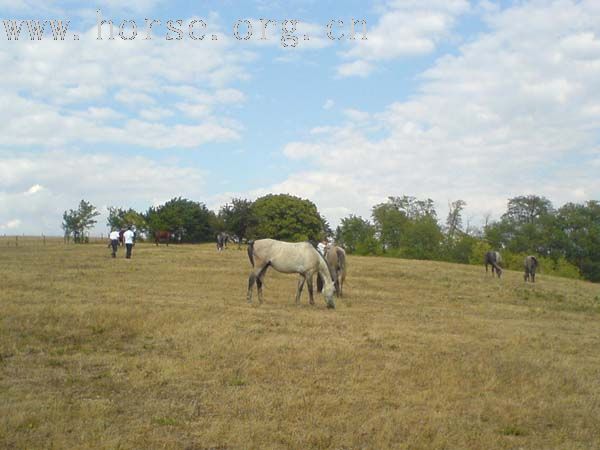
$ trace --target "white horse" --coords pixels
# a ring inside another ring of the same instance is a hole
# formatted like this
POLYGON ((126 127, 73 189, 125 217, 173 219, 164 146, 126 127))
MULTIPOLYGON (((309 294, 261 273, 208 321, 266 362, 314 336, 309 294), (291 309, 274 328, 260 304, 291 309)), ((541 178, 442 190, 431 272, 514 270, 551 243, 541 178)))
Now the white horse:
POLYGON ((259 301, 263 302, 262 286, 264 277, 269 266, 282 273, 298 273, 300 276, 296 293, 296 304, 299 303, 302 290, 305 282, 308 286, 310 304, 314 305, 313 292, 313 277, 316 273, 324 282, 324 294, 327 307, 336 308, 333 296, 335 289, 331 273, 323 256, 308 242, 296 243, 291 243, 268 239, 262 239, 249 242, 248 251, 249 259, 254 269, 250 274, 249 278, 247 298, 248 302, 252 302, 253 285, 256 281, 259 301))

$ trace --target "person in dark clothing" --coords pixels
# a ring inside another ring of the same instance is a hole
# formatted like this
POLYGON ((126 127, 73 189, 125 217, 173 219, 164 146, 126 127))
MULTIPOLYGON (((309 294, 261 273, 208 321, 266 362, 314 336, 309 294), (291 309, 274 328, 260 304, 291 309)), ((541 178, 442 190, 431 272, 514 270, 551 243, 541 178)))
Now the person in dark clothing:
POLYGON ((135 238, 135 234, 132 230, 132 226, 129 226, 127 230, 123 234, 123 238, 126 248, 126 257, 127 259, 131 259, 133 245, 134 245, 135 238))
POLYGON ((109 243, 109 247, 112 247, 112 257, 116 259, 116 255, 119 243, 119 231, 113 229, 110 234, 109 237, 110 241, 109 243))

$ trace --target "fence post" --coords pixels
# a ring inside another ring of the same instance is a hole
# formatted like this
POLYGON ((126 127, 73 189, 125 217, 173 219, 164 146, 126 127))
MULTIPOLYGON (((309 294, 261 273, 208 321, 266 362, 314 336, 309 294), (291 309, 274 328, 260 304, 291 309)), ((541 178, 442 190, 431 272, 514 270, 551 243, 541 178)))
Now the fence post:
POLYGON ((15 236, 15 241, 16 245, 14 246, 18 247, 18 236, 15 236))

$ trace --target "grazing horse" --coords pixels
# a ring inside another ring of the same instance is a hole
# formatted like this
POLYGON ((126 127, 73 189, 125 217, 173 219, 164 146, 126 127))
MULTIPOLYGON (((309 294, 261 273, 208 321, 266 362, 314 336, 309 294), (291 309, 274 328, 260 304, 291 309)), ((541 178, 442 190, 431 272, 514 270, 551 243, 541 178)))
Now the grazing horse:
POLYGON ((502 269, 498 264, 502 262, 502 259, 500 253, 495 251, 488 251, 485 255, 484 262, 487 274, 488 270, 488 265, 492 265, 492 275, 497 274, 498 278, 500 278, 502 273, 502 269))
MULTIPOLYGON (((325 259, 328 265, 334 281, 335 291, 339 298, 343 296, 343 285, 345 281, 347 267, 346 262, 346 253, 344 249, 335 245, 328 245, 325 249, 325 259)), ((323 285, 320 276, 317 280, 317 288, 318 292, 321 292, 323 285)))
POLYGON ((217 234, 216 239, 217 251, 221 251, 225 248, 226 248, 228 241, 232 239, 231 238, 229 234, 224 232, 221 232, 217 234))
POLYGON ((252 304, 252 293, 254 282, 257 286, 259 302, 263 303, 263 295, 262 290, 263 280, 267 270, 270 266, 281 273, 296 273, 300 274, 296 295, 295 304, 299 303, 302 290, 306 281, 308 288, 310 305, 314 305, 313 290, 313 278, 315 274, 324 280, 324 296, 328 308, 336 308, 333 296, 335 288, 330 270, 323 256, 308 242, 296 243, 291 243, 268 239, 262 239, 255 241, 250 241, 248 248, 248 255, 253 268, 249 278, 247 298, 248 302, 252 304))
POLYGON ((529 280, 535 284, 535 278, 536 270, 539 264, 536 257, 530 255, 525 258, 524 263, 524 279, 526 283, 529 280))
POLYGON ((169 231, 161 230, 154 232, 155 242, 156 246, 158 246, 159 242, 166 243, 167 247, 169 244, 169 242, 173 234, 169 231))

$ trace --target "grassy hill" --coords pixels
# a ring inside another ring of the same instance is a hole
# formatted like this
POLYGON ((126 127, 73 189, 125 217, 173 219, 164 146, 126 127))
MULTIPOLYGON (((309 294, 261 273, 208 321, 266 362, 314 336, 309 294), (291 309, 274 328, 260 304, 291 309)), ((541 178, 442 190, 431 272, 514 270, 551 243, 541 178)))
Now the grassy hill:
POLYGON ((521 273, 506 271, 501 281, 486 275, 483 267, 381 258, 350 257, 346 296, 332 312, 318 295, 316 306, 309 306, 305 292, 298 308, 293 302, 297 279, 269 271, 265 285, 266 304, 249 306, 245 300, 249 264, 245 250, 230 249, 218 254, 213 245, 157 247, 143 243, 135 247, 133 260, 111 259, 106 245, 64 245, 58 241, 42 245, 0 246, 0 448, 185 448, 190 449, 303 448, 455 448, 600 449, 600 285, 539 275, 536 285, 524 284, 521 273))

